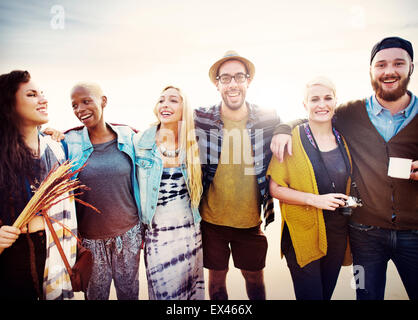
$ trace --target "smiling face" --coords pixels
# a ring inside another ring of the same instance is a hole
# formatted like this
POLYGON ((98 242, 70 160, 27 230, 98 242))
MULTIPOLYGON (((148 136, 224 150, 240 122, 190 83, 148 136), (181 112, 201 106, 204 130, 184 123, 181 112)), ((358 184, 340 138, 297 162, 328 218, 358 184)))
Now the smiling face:
POLYGON ((412 64, 411 60, 408 54, 405 50, 398 48, 388 48, 380 51, 375 55, 370 68, 370 73, 371 83, 378 98, 380 98, 385 101, 395 101, 406 94, 411 72, 412 64))
POLYGON ((305 101, 304 102, 305 109, 307 110, 309 119, 311 121, 318 122, 322 122, 320 123, 331 121, 333 116, 336 105, 336 99, 334 91, 330 88, 326 86, 318 84, 316 84, 307 88, 305 101))
MULTIPOLYGON (((218 90, 221 94, 223 103, 222 105, 232 110, 238 110, 243 106, 245 102, 246 94, 250 81, 251 80, 247 79, 242 83, 237 83, 234 77, 229 84, 223 84, 217 79, 216 84, 218 90)), ((245 65, 241 62, 237 60, 228 60, 222 64, 219 68, 218 72, 218 76, 227 75, 235 76, 236 74, 241 73, 246 74, 247 72, 245 65)))
POLYGON ((99 123, 103 122, 103 109, 106 105, 107 101, 106 97, 100 94, 99 90, 95 90, 86 87, 78 86, 73 89, 71 94, 71 98, 73 111, 77 118, 88 128, 92 128, 96 127, 99 123))
POLYGON ((176 123, 182 120, 183 108, 182 98, 177 90, 173 88, 168 88, 167 90, 163 91, 159 99, 155 109, 155 112, 160 122, 165 125, 170 124, 176 123))
POLYGON ((38 126, 44 124, 48 122, 48 114, 47 110, 48 106, 48 102, 45 98, 42 91, 38 87, 31 79, 28 83, 22 83, 16 93, 16 112, 19 118, 20 125, 31 126, 38 126))

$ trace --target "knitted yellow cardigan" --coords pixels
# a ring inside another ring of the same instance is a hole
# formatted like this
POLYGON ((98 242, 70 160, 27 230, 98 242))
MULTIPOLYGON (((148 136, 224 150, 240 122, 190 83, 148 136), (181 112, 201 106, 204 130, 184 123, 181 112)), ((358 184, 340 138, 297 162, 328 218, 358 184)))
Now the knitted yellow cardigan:
MULTIPOLYGON (((283 235, 284 221, 287 224, 296 256, 298 264, 302 267, 326 255, 327 251, 327 242, 325 224, 322 210, 311 206, 293 205, 280 202, 282 221, 281 231, 283 235)), ((273 179, 278 185, 309 193, 319 194, 314 172, 312 165, 303 147, 300 136, 299 127, 295 127, 292 131, 292 156, 290 157, 286 154, 283 163, 279 163, 275 156, 273 157, 269 165, 267 176, 273 179)), ((351 264, 351 256, 348 245, 346 255, 343 265, 347 265, 351 264)), ((344 138, 343 138, 349 159, 351 165, 351 158, 347 147, 344 138)), ((348 179, 346 192, 349 193, 350 179, 348 179)), ((283 257, 282 251, 280 256, 283 257)))

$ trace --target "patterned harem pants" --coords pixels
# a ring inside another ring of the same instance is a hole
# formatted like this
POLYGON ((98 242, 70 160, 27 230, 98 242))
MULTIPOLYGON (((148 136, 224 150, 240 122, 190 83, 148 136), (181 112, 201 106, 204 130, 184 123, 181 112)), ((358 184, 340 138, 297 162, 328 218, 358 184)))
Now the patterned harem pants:
POLYGON ((108 300, 109 296, 112 279, 113 279, 118 300, 138 300, 139 296, 139 270, 140 252, 142 240, 141 236, 140 223, 123 234, 112 238, 95 240, 89 239, 83 239, 81 244, 92 251, 94 262, 92 275, 88 287, 86 295, 86 299, 91 300, 108 300))

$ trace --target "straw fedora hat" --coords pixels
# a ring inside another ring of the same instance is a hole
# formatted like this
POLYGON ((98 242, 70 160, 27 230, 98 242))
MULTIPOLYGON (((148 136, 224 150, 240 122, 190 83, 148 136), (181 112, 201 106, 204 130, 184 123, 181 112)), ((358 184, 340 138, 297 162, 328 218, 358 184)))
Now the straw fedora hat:
POLYGON ((247 59, 241 56, 236 52, 232 50, 230 50, 225 53, 223 57, 214 63, 209 70, 209 77, 211 81, 215 84, 218 70, 221 64, 228 60, 238 60, 242 62, 246 67, 247 71, 249 75, 249 79, 252 80, 254 76, 255 72, 255 68, 253 63, 247 59))

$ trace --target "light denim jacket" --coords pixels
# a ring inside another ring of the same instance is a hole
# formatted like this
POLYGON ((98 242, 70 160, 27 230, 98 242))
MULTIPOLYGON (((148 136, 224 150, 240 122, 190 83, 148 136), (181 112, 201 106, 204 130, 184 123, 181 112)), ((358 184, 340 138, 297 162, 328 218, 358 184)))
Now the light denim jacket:
MULTIPOLYGON (((72 170, 77 170, 83 166, 93 152, 93 146, 90 140, 87 127, 83 127, 70 130, 65 133, 65 141, 68 146, 68 153, 69 159, 75 162, 75 166, 72 170)), ((138 210, 139 218, 141 215, 141 210, 139 192, 139 187, 136 174, 135 156, 132 139, 135 133, 129 126, 123 125, 113 125, 106 123, 116 134, 117 136, 118 149, 128 155, 131 160, 132 166, 131 177, 133 193, 138 210)), ((76 178, 78 174, 73 177, 76 178)))
MULTIPOLYGON (((163 162, 159 152, 158 153, 155 136, 156 137, 157 126, 153 126, 142 133, 134 135, 133 141, 135 153, 137 172, 137 179, 139 183, 141 210, 142 214, 141 216, 142 222, 151 228, 151 223, 156 210, 158 199, 161 180, 163 172, 163 162)), ((186 167, 183 160, 181 162, 181 170, 190 195, 190 192, 186 167)), ((193 215, 194 223, 197 224, 201 219, 198 208, 191 208, 193 215)))

